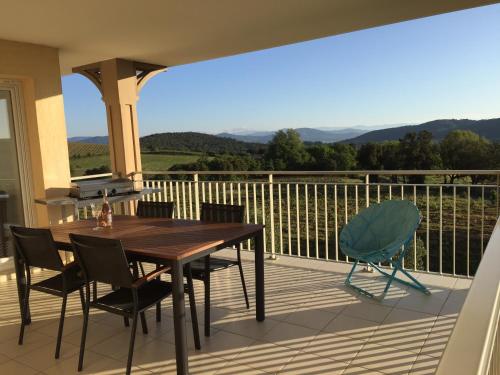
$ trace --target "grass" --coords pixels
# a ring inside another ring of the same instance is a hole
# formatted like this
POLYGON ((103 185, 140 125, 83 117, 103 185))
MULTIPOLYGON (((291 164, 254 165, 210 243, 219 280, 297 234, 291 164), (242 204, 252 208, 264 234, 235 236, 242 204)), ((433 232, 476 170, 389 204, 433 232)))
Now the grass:
MULTIPOLYGON (((165 171, 174 165, 177 164, 191 163, 197 161, 201 154, 192 154, 188 155, 180 154, 170 154, 166 153, 158 154, 143 153, 141 156, 142 162, 142 170, 159 171, 165 171)), ((96 155, 77 157, 71 157, 70 162, 72 174, 73 177, 84 175, 86 170, 99 167, 104 165, 110 167, 111 165, 109 155, 105 154, 101 155, 96 155)))

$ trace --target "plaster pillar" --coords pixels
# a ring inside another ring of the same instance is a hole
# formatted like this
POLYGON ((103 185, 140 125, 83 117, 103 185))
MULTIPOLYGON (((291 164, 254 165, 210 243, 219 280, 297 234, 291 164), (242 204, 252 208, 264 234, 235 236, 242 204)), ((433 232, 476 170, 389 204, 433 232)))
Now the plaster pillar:
POLYGON ((109 141, 109 149, 112 168, 112 172, 122 177, 130 177, 135 174, 134 178, 142 181, 142 172, 137 113, 137 103, 140 90, 148 80, 157 74, 166 70, 164 66, 143 63, 121 59, 112 59, 75 68, 73 72, 82 74, 93 82, 101 93, 106 107, 109 141))

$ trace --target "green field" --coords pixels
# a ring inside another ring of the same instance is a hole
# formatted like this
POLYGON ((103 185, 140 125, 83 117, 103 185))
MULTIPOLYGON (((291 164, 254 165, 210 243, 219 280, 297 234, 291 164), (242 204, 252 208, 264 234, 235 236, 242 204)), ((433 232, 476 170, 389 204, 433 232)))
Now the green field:
MULTIPOLYGON (((163 171, 167 170, 173 165, 181 163, 188 163, 195 162, 201 156, 197 154, 186 155, 172 154, 146 154, 141 154, 142 160, 142 167, 144 171, 163 171)), ((110 168, 110 162, 109 155, 105 154, 103 155, 96 155, 74 158, 76 157, 70 158, 70 162, 72 177, 85 175, 86 170, 102 166, 106 166, 110 168)))

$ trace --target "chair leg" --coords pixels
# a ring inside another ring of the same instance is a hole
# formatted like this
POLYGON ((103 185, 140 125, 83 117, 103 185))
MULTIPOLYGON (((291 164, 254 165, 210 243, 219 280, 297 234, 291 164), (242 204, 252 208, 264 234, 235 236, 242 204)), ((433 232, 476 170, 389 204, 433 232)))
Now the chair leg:
MULTIPOLYGON (((157 322, 161 322, 161 301, 156 304, 156 320, 157 322)), ((160 267, 160 265, 157 265, 156 267, 157 271, 160 267)), ((160 279, 160 277, 157 278, 160 279)))
POLYGON ((141 323, 143 334, 148 334, 148 330, 147 323, 146 319, 145 314, 146 313, 142 312, 140 314, 141 323))
POLYGON ((23 344, 24 332, 27 321, 28 308, 29 302, 29 288, 27 285, 25 288, 25 293, 23 301, 23 305, 21 313, 21 324, 19 337, 18 344, 21 345, 23 344))
POLYGON ((210 323, 211 319, 210 314, 210 257, 209 255, 205 257, 205 264, 204 281, 203 279, 205 292, 204 321, 204 326, 205 336, 208 337, 210 336, 210 323))
POLYGON ((62 303, 59 326, 57 340, 55 355, 55 359, 58 359, 60 355, 61 342, 64 325, 65 314, 67 301, 67 294, 64 294, 62 303))
POLYGON ((80 287, 79 292, 82 308, 82 312, 85 308, 85 300, 83 290, 83 288, 81 288, 80 287))
POLYGON ((388 281, 385 288, 383 292, 383 295, 385 295, 388 291, 392 283, 395 278, 395 275, 398 270, 397 266, 396 268, 395 266, 394 269, 390 276, 389 277, 388 281))
POLYGON ((245 300, 247 309, 251 308, 250 307, 247 291, 243 270, 241 259, 241 244, 238 244, 237 249, 237 258, 241 281, 245 300))
POLYGON ((367 296, 371 298, 372 298, 376 297, 371 293, 351 283, 351 281, 352 275, 359 262, 359 260, 356 260, 354 263, 352 268, 347 277, 346 276, 345 285, 346 285, 354 289, 358 292, 367 296))
POLYGON ((129 327, 130 326, 129 319, 129 318, 124 316, 124 325, 125 327, 129 327))
POLYGON ((80 348, 78 367, 78 371, 81 371, 83 367, 84 354, 85 348, 86 339, 88 324, 89 315, 90 303, 90 288, 87 286, 86 300, 84 312, 84 318, 82 332, 80 348))
POLYGON ((198 320, 196 308, 196 304, 194 290, 191 268, 189 264, 185 267, 187 268, 187 277, 188 291, 190 307, 193 333, 195 348, 200 351, 201 348, 198 320))
POLYGON ((137 325, 138 314, 135 311, 133 318, 131 332, 129 348, 127 364, 126 373, 128 375, 131 373, 131 368, 133 355, 137 325))
POLYGON ((404 269, 400 263, 393 263, 394 271, 390 274, 380 269, 377 265, 371 264, 373 268, 383 275, 389 278, 387 285, 384 291, 384 295, 387 292, 393 280, 413 288, 422 292, 427 295, 431 294, 429 290, 404 269), (412 281, 409 282, 400 278, 395 276, 397 271, 399 271, 408 277, 412 281))

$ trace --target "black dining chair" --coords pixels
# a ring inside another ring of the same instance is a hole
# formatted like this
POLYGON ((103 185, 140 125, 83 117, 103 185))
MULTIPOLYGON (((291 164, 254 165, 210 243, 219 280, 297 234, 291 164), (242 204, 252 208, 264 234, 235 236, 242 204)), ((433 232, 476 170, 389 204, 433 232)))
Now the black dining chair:
POLYGON ((50 294, 55 296, 62 297, 62 301, 56 347, 55 358, 59 358, 68 295, 78 290, 83 309, 84 305, 83 288, 85 284, 81 274, 81 269, 75 261, 64 265, 49 229, 39 229, 11 226, 11 230, 16 248, 19 255, 19 259, 22 263, 26 277, 26 284, 23 298, 21 316, 21 325, 18 344, 23 345, 24 332, 27 321, 30 291, 33 290, 50 294), (32 284, 31 275, 31 267, 42 268, 58 272, 56 275, 38 282, 32 284))
MULTIPOLYGON (((204 282, 205 292, 205 309, 204 313, 205 327, 205 336, 210 336, 210 275, 205 272, 208 267, 209 273, 215 272, 233 266, 238 266, 247 309, 251 308, 250 307, 241 259, 241 250, 242 248, 241 243, 236 246, 237 252, 237 259, 233 260, 208 256, 203 259, 198 259, 191 262, 191 269, 193 278, 204 282)), ((203 221, 222 223, 244 223, 244 206, 240 205, 219 204, 207 203, 202 203, 200 219, 203 221)))
POLYGON ((164 202, 142 201, 138 201, 136 213, 137 217, 158 218, 173 218, 174 202, 164 202))
MULTIPOLYGON (((119 240, 107 239, 81 235, 69 234, 72 243, 76 259, 82 270, 85 283, 85 299, 84 318, 78 366, 78 371, 82 370, 83 366, 84 354, 90 307, 116 314, 132 319, 131 335, 129 345, 126 375, 130 374, 137 326, 137 321, 140 314, 172 294, 172 284, 158 279, 161 274, 169 270, 169 266, 163 266, 141 277, 134 277, 130 270, 129 261, 119 240), (116 289, 98 298, 91 299, 90 286, 91 282, 98 282, 114 286, 116 289)), ((194 294, 189 294, 195 348, 200 349, 200 343, 194 294)), ((192 290, 192 278, 188 272, 188 290, 192 290)), ((142 313, 141 320, 145 319, 142 313)))
MULTIPOLYGON (((138 201, 136 213, 136 216, 143 218, 173 218, 174 202, 164 202, 142 201, 138 201)), ((159 322, 161 321, 161 303, 158 303, 156 307, 156 321, 159 322)), ((144 267, 141 261, 137 263, 143 275, 145 275, 144 267)))

